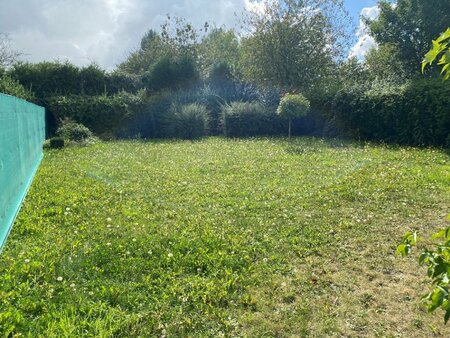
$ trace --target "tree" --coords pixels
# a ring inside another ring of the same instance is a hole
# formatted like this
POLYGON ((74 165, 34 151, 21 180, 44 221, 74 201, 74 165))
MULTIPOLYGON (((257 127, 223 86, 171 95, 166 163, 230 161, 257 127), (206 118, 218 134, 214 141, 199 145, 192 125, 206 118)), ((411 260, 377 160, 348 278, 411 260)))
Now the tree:
POLYGON ((159 60, 163 56, 168 53, 167 48, 164 44, 161 37, 157 32, 153 30, 149 30, 142 38, 140 44, 140 48, 137 50, 131 53, 125 61, 118 65, 117 69, 120 72, 129 74, 140 75, 149 70, 149 68, 159 60))
POLYGON ((308 92, 311 88, 315 86, 332 71, 334 61, 342 56, 343 46, 346 42, 342 39, 346 34, 343 23, 347 18, 342 1, 336 0, 264 0, 261 12, 249 12, 244 23, 249 33, 242 40, 242 68, 246 78, 266 85, 278 87, 287 91, 294 89, 299 89, 304 92, 308 92))
POLYGON ((11 45, 11 40, 10 40, 8 35, 0 32, 0 68, 6 68, 10 66, 15 62, 16 62, 21 53, 13 49, 11 45))
POLYGON ((397 0, 395 6, 386 0, 381 0, 379 4, 380 10, 379 18, 374 20, 366 19, 370 34, 374 37, 375 41, 381 46, 386 45, 391 45, 396 51, 395 55, 396 61, 400 63, 403 71, 411 77, 419 74, 419 70, 418 65, 421 63, 423 56, 429 48, 429 42, 447 27, 450 20, 450 1, 446 0, 397 0))
POLYGON ((396 46, 389 43, 381 45, 376 48, 370 49, 366 55, 364 61, 364 65, 367 71, 370 81, 374 81, 377 80, 394 84, 402 84, 407 80, 409 72, 406 73, 402 63, 396 46))
POLYGON ((288 131, 288 137, 291 138, 291 124, 292 118, 304 116, 308 113, 310 106, 310 102, 301 94, 286 94, 281 100, 279 105, 277 109, 277 114, 284 118, 288 118, 289 122, 288 131))
POLYGON ((233 29, 227 30, 223 28, 212 28, 199 45, 199 62, 204 75, 208 74, 219 65, 227 65, 231 70, 235 74, 239 72, 238 69, 240 54, 240 47, 237 35, 233 29))

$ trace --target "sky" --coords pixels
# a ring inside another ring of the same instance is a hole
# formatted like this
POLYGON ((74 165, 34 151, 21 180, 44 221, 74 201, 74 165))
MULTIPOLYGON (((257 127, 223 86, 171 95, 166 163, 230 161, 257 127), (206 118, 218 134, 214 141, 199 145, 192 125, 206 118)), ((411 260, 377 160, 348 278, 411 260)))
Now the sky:
MULTIPOLYGON (((15 49, 23 53, 22 60, 36 62, 47 60, 68 60, 76 65, 83 66, 94 62, 109 70, 125 59, 130 52, 136 49, 142 36, 150 28, 158 30, 166 18, 166 14, 185 18, 197 27, 202 27, 205 21, 219 26, 234 27, 239 23, 238 17, 244 10, 252 7, 251 0, 87 0, 0 0, 0 32, 8 34, 15 49)), ((356 25, 359 26, 359 15, 363 13, 372 17, 377 14, 376 7, 376 0, 345 0, 345 4, 356 25)), ((364 54, 373 44, 361 28, 356 32, 358 41, 349 53, 362 59, 364 54)))

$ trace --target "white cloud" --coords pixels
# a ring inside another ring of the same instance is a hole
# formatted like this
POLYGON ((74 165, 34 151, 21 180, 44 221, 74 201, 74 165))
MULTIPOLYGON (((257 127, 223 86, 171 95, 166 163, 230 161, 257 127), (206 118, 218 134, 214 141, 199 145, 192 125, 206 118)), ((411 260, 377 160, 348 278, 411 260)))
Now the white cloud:
MULTIPOLYGON (((370 49, 376 47, 376 43, 374 39, 368 34, 366 25, 364 23, 360 18, 360 24, 358 30, 356 34, 358 39, 357 43, 352 47, 349 53, 349 57, 356 57, 360 60, 364 59, 365 56, 370 49)), ((371 19, 375 19, 380 15, 380 10, 378 6, 363 8, 361 12, 360 16, 371 19)))
POLYGON ((120 62, 138 45, 141 38, 148 29, 158 29, 165 20, 167 14, 185 18, 197 27, 202 27, 205 21, 221 26, 234 27, 237 22, 236 15, 249 8, 250 0, 169 0, 163 1, 141 0, 0 0, 0 32, 8 33, 16 49, 24 53, 23 59, 34 62, 58 59, 62 60, 66 59, 78 65, 85 65, 93 61, 110 70, 120 62))

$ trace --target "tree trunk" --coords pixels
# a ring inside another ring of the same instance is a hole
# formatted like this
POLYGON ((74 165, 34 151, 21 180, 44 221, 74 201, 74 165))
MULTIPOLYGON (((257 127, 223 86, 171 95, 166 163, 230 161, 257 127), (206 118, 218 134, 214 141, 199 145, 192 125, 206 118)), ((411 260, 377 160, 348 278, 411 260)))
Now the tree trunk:
POLYGON ((288 135, 289 140, 291 137, 291 117, 289 117, 289 122, 288 135))

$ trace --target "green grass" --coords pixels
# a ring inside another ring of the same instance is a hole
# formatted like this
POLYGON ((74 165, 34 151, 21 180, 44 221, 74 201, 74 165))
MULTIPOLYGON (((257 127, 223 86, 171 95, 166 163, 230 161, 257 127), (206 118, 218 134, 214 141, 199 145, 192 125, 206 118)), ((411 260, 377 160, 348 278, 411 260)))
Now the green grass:
POLYGON ((363 145, 313 139, 275 139, 225 140, 213 138, 197 142, 114 142, 46 151, 45 157, 0 259, 0 331, 2 335, 41 337, 136 337, 198 337, 241 336, 245 337, 412 336, 449 335, 441 314, 427 315, 420 303, 420 296, 427 290, 425 272, 417 267, 415 258, 400 259, 394 256, 395 247, 407 229, 419 230, 424 237, 442 226, 450 204, 450 157, 441 150, 363 145))

